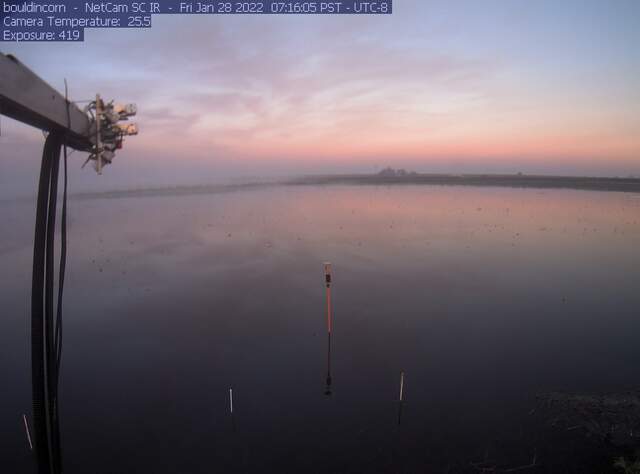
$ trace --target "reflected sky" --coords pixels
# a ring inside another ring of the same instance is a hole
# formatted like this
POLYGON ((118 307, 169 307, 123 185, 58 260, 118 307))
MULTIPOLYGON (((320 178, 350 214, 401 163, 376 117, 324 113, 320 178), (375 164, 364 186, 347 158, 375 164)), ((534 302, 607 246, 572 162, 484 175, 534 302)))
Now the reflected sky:
MULTIPOLYGON (((554 190, 420 186, 278 186, 218 194, 138 198, 72 199, 69 204, 69 250, 65 300, 65 336, 61 388, 62 431, 67 472, 266 472, 386 472, 426 470, 441 472, 458 462, 479 457, 498 439, 512 439, 529 410, 535 393, 548 390, 616 390, 631 387, 640 375, 637 344, 640 264, 640 197, 633 194, 554 190), (331 363, 332 397, 325 396, 328 362, 323 261, 333 263, 331 363), (406 372, 401 430, 397 425, 399 371, 406 372), (228 388, 234 393, 235 431, 228 410, 228 388)), ((0 459, 18 472, 29 472, 30 463, 20 417, 30 411, 29 298, 34 203, 27 201, 1 202, 0 214, 7 225, 0 246, 3 316, 0 321, 0 371, 6 380, 0 417, 0 459)), ((530 462, 532 443, 528 438, 510 460, 515 465, 530 462)))

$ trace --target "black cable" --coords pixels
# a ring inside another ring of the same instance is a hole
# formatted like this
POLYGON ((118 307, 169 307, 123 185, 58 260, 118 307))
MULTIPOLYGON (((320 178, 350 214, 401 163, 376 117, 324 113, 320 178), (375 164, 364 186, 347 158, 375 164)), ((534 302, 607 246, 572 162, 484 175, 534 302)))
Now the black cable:
POLYGON ((59 132, 51 132, 47 137, 44 146, 37 201, 32 284, 32 379, 34 434, 38 470, 39 474, 58 474, 60 470, 58 424, 56 403, 57 377, 56 350, 54 345, 53 292, 53 246, 55 234, 55 221, 58 168, 63 135, 59 132))
MULTIPOLYGON (((66 139, 63 145, 63 154, 64 158, 63 167, 64 174, 62 203, 61 226, 61 247, 59 267, 58 294, 57 306, 56 329, 55 341, 56 351, 56 396, 60 368, 62 347, 62 301, 64 286, 67 246, 67 187, 68 183, 67 162, 68 157, 66 139)), ((70 108, 70 103, 68 99, 68 86, 65 78, 65 92, 67 123, 67 129, 71 129, 70 108)))
POLYGON ((63 296, 67 248, 67 186, 68 182, 67 171, 67 148, 65 143, 63 146, 63 194, 62 198, 61 229, 61 247, 59 269, 58 298, 57 303, 56 334, 55 340, 57 368, 56 372, 59 375, 62 348, 62 296, 63 296))
POLYGON ((50 466, 49 456, 48 417, 48 390, 46 372, 46 355, 44 313, 44 300, 46 234, 48 207, 48 199, 51 170, 51 152, 54 141, 54 135, 46 139, 44 147, 40 175, 37 201, 32 280, 32 302, 31 306, 32 318, 31 338, 32 358, 32 382, 34 443, 39 474, 49 472, 50 466))
POLYGON ((34 244, 32 287, 32 381, 34 440, 38 474, 62 474, 62 468, 58 405, 58 391, 62 346, 62 305, 67 249, 67 151, 66 142, 70 123, 69 102, 67 96, 67 86, 65 81, 65 96, 67 104, 67 131, 53 130, 47 135, 44 147, 38 190, 34 244), (61 244, 56 302, 54 290, 55 225, 57 208, 58 181, 61 147, 64 147, 64 174, 61 222, 61 244))
MULTIPOLYGON (((53 347, 56 354, 53 359, 55 366, 55 374, 53 380, 53 409, 55 433, 54 434, 54 448, 56 469, 58 473, 62 473, 62 467, 59 424, 58 415, 58 393, 62 346, 62 307, 66 264, 67 244, 67 186, 68 182, 67 163, 68 158, 66 140, 67 137, 65 133, 65 139, 63 143, 63 173, 64 171, 63 182, 62 209, 60 226, 61 232, 61 245, 59 263, 58 292, 57 299, 56 316, 53 347)), ((67 131, 71 127, 67 83, 65 79, 65 95, 67 114, 67 131)), ((57 180, 58 172, 57 168, 54 174, 57 188, 57 180)), ((52 190, 52 195, 57 195, 56 190, 52 190)), ((53 249, 53 240, 50 245, 53 249)))
POLYGON ((54 310, 56 305, 54 287, 55 265, 54 261, 55 253, 55 226, 57 206, 57 196, 61 140, 59 140, 52 156, 49 194, 46 250, 45 271, 45 330, 47 358, 47 367, 49 391, 49 408, 51 448, 51 461, 54 467, 53 472, 60 473, 59 444, 59 434, 57 410, 57 350, 55 340, 56 331, 54 310))

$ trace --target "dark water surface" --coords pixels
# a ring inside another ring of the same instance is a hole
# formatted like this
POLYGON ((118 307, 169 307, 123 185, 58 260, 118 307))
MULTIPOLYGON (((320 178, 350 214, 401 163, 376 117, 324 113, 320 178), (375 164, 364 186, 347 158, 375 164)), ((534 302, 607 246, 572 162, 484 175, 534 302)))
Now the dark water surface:
MULTIPOLYGON (((65 473, 359 472, 453 472, 487 456, 500 456, 514 466, 530 463, 532 454, 552 473, 557 454, 526 427, 536 393, 552 390, 611 391, 635 387, 640 380, 640 195, 580 191, 410 186, 284 186, 207 195, 71 200, 60 407, 65 473), (334 262, 334 330, 332 338, 332 396, 325 396, 327 349, 322 261, 334 262), (406 371, 402 423, 398 426, 399 372, 406 371), (229 415, 228 388, 234 389, 234 419, 229 415)), ((30 412, 29 306, 34 202, 1 202, 3 228, 0 249, 0 375, 0 472, 34 472, 20 416, 30 412)))

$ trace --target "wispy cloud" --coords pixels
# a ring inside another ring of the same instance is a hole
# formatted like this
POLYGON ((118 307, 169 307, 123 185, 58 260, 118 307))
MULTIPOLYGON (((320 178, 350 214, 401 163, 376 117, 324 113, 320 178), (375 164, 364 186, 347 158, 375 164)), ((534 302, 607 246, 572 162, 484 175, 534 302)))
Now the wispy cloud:
POLYGON ((89 98, 98 90, 105 96, 137 101, 142 133, 126 147, 140 160, 164 160, 168 166, 188 166, 206 161, 222 167, 254 166, 258 175, 262 164, 290 163, 292 170, 332 164, 411 160, 426 169, 438 159, 458 159, 490 167, 509 159, 534 166, 564 159, 563 166, 581 166, 588 162, 617 162, 619 166, 640 168, 640 112, 630 72, 640 71, 640 58, 624 45, 639 34, 625 19, 632 3, 616 11, 595 5, 579 9, 548 2, 535 3, 446 2, 402 0, 392 17, 175 17, 155 17, 152 30, 90 31, 82 45, 61 44, 43 45, 20 45, 14 49, 22 59, 60 88, 63 76, 69 78, 75 98, 89 98), (600 55, 590 55, 596 18, 602 18, 608 36, 598 44, 600 55), (561 26, 571 19, 572 37, 561 26))

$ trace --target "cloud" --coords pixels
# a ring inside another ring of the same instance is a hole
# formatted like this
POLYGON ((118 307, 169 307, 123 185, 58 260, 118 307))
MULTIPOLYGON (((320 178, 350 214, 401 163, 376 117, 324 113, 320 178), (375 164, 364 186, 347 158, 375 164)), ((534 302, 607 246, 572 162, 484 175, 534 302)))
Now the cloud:
MULTIPOLYGON (((385 160, 421 160, 427 168, 436 158, 474 160, 486 164, 515 156, 532 161, 567 156, 596 160, 608 157, 631 165, 640 152, 637 105, 623 105, 625 81, 616 82, 615 92, 607 83, 606 69, 596 94, 567 73, 568 67, 553 52, 564 44, 553 44, 547 37, 558 32, 544 30, 544 11, 557 12, 551 3, 522 11, 516 6, 402 0, 391 17, 238 16, 155 16, 152 30, 88 30, 84 44, 11 45, 20 58, 59 89, 67 76, 74 99, 88 99, 98 91, 105 97, 138 102, 141 134, 129 140, 124 153, 135 153, 137 161, 195 168, 206 162, 220 171, 254 167, 257 174, 288 162, 292 170, 320 168, 331 162, 337 166, 385 160), (526 22, 525 13, 536 21, 526 22)), ((585 31, 578 22, 575 34, 584 39, 585 31)), ((632 69, 639 66, 629 58, 632 69)))

